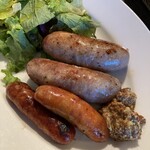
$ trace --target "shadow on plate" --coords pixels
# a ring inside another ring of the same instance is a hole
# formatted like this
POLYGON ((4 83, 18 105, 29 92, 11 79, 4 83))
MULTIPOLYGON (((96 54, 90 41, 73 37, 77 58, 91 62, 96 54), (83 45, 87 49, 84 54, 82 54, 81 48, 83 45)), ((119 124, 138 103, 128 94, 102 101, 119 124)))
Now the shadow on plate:
POLYGON ((119 149, 117 150, 122 150, 135 149, 139 146, 138 143, 138 141, 122 141, 124 142, 116 141, 110 141, 112 146, 112 147, 117 148, 119 149))
POLYGON ((122 84, 123 84, 126 78, 127 73, 128 69, 128 67, 124 68, 120 70, 112 72, 109 72, 107 73, 119 79, 121 83, 122 84))
MULTIPOLYGON (((70 147, 75 149, 82 150, 94 150, 92 149, 97 150, 114 149, 121 150, 136 149, 138 146, 138 141, 125 141, 123 142, 115 141, 112 139, 108 139, 108 141, 107 142, 103 142, 101 143, 92 141, 87 137, 77 130, 77 133, 75 139, 71 144, 70 147)), ((65 150, 70 150, 68 146, 67 145, 63 146, 58 145, 57 147, 60 149, 65 150)))
POLYGON ((2 54, 0 54, 0 62, 5 61, 6 61, 6 60, 2 54))

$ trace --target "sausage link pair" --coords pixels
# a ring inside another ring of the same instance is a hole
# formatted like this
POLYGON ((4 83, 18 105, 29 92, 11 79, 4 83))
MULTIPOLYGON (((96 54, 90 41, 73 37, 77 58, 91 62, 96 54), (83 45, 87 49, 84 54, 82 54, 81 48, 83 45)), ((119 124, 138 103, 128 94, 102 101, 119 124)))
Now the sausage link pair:
POLYGON ((36 89, 34 97, 37 101, 55 113, 61 116, 76 126, 80 131, 84 133, 91 139, 96 142, 99 142, 106 141, 109 135, 106 123, 102 116, 90 105, 88 103, 81 99, 77 96, 69 92, 57 87, 48 85, 44 85, 40 86, 36 89))
POLYGON ((74 126, 67 122, 67 121, 51 112, 44 107, 39 103, 34 100, 34 92, 26 83, 20 82, 14 82, 7 86, 6 90, 6 94, 9 100, 13 102, 22 113, 23 113, 32 121, 45 133, 50 137, 56 142, 62 144, 68 144, 74 139, 75 135, 75 130, 74 126))
POLYGON ((45 37, 43 41, 43 47, 44 51, 55 59, 66 63, 72 64, 89 68, 106 72, 119 70, 127 66, 129 61, 129 54, 128 50, 114 43, 113 43, 98 39, 90 38, 82 36, 72 33, 60 31, 58 31, 50 34, 45 37))
POLYGON ((60 87, 73 93, 77 95, 86 101, 92 103, 105 103, 109 101, 117 94, 121 87, 121 85, 118 79, 112 76, 102 72, 89 69, 82 67, 80 67, 63 63, 42 58, 35 58, 28 62, 26 69, 29 76, 34 82, 40 85, 48 84, 60 87))

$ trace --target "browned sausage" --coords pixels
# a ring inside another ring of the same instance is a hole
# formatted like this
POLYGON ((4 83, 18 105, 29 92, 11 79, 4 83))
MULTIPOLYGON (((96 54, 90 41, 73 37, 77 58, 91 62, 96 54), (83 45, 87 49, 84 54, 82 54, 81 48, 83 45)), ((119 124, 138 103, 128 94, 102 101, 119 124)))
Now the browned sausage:
POLYGON ((88 137, 94 141, 99 142, 106 141, 109 135, 106 123, 102 116, 91 106, 86 102, 75 95, 69 92, 54 86, 46 85, 42 85, 37 88, 35 92, 34 98, 44 106, 46 107, 55 113, 63 117, 73 124, 77 126, 79 130, 86 134, 88 137))
POLYGON ((67 32, 59 31, 50 34, 45 37, 43 41, 43 50, 55 59, 63 62, 80 66, 87 67, 93 69, 107 72, 110 71, 114 71, 119 70, 127 66, 129 61, 129 54, 128 50, 114 43, 108 42, 103 40, 85 37, 75 34, 67 32))
POLYGON ((93 103, 105 103, 111 100, 116 94, 120 89, 121 85, 118 79, 115 78, 105 73, 99 72, 101 71, 96 71, 89 69, 81 67, 78 67, 74 65, 70 65, 63 63, 47 59, 39 58, 34 58, 36 59, 32 59, 27 65, 26 69, 28 74, 32 80, 36 83, 40 85, 44 84, 48 84, 60 87, 73 93, 77 95, 88 102, 93 103))
POLYGON ((12 101, 22 113, 23 113, 32 121, 45 133, 56 142, 62 144, 69 144, 74 138, 75 134, 75 130, 74 126, 67 122, 67 121, 51 112, 45 108, 40 104, 34 100, 34 91, 26 84, 22 82, 15 82, 7 86, 6 91, 6 92, 8 99, 12 101))

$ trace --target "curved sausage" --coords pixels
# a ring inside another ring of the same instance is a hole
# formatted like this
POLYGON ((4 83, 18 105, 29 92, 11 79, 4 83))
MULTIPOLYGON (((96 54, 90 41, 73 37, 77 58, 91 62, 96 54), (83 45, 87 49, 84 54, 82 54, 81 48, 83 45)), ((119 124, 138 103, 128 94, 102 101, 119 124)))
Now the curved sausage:
POLYGON ((45 108, 39 103, 34 100, 34 93, 30 87, 26 84, 22 82, 15 82, 7 86, 6 90, 6 94, 9 100, 13 102, 22 113, 24 114, 32 121, 45 133, 56 142, 62 144, 68 144, 74 139, 75 135, 75 130, 74 126, 67 122, 67 121, 51 112, 45 108))
POLYGON ((29 76, 34 82, 40 85, 44 84, 48 84, 60 87, 73 93, 77 95, 88 102, 93 103, 105 103, 109 101, 117 94, 120 89, 121 85, 118 79, 105 73, 104 73, 81 67, 78 67, 74 65, 70 65, 63 63, 42 58, 35 58, 28 62, 26 69, 29 76))
POLYGON ((99 142, 106 141, 109 135, 106 123, 102 116, 91 106, 86 102, 75 95, 69 92, 64 90, 57 87, 52 86, 48 85, 42 85, 37 88, 35 92, 34 98, 44 106, 46 107, 55 113, 63 117, 73 124, 77 126, 77 128, 85 134, 91 139, 96 142, 99 142))
POLYGON ((103 40, 85 37, 72 33, 60 31, 58 31, 50 34, 45 37, 43 41, 43 47, 44 51, 55 59, 66 63, 72 64, 89 68, 106 72, 114 71, 122 69, 128 65, 129 59, 129 54, 128 50, 114 43, 108 42, 103 40))

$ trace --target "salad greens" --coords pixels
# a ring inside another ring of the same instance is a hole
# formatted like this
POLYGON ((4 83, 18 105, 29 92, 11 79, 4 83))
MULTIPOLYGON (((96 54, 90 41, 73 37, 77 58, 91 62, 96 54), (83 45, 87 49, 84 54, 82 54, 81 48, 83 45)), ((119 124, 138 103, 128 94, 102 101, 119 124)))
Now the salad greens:
POLYGON ((39 25, 47 22, 54 17, 55 17, 54 13, 52 12, 48 9, 48 4, 47 6, 44 0, 30 0, 22 10, 21 9, 20 16, 20 22, 23 27, 25 31, 26 32, 30 31, 39 25))
POLYGON ((21 10, 21 4, 16 2, 18 1, 16 0, 7 0, 3 1, 5 0, 0 0, 0 20, 5 19, 14 15, 17 11, 21 10))
POLYGON ((16 77, 14 77, 14 73, 16 73, 24 69, 27 63, 30 59, 34 58, 37 52, 41 53, 41 57, 46 56, 43 53, 41 45, 42 40, 47 34, 57 30, 63 30, 79 34, 90 37, 95 36, 95 32, 98 25, 97 23, 93 21, 82 6, 82 0, 4 0, 0 0, 0 51, 7 60, 7 67, 1 70, 5 75, 3 81, 6 85, 13 81, 20 80, 16 77))

